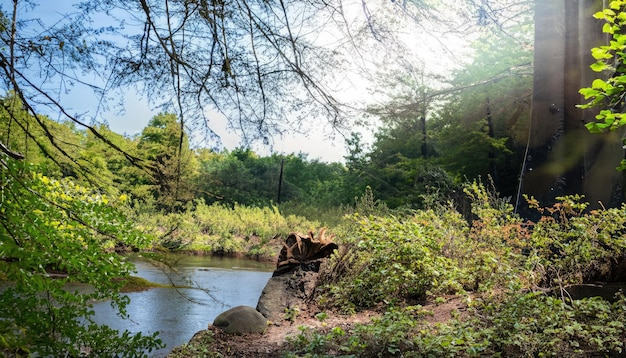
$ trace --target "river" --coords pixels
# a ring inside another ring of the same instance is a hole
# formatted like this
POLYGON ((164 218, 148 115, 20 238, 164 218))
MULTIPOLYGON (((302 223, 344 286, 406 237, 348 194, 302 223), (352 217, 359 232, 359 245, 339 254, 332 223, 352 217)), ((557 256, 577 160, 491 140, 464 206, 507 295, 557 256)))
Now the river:
POLYGON ((134 256, 131 260, 136 266, 137 271, 136 275, 157 283, 190 285, 198 288, 190 289, 156 288, 141 292, 126 294, 132 299, 127 308, 129 319, 121 319, 111 307, 109 302, 99 302, 94 307, 96 322, 118 330, 151 334, 158 331, 160 339, 166 344, 165 348, 150 354, 151 357, 165 357, 174 347, 188 342, 195 333, 206 328, 212 323, 216 316, 230 308, 240 305, 256 306, 262 290, 271 276, 274 265, 243 259, 168 254, 159 256, 157 260, 144 256, 134 256))

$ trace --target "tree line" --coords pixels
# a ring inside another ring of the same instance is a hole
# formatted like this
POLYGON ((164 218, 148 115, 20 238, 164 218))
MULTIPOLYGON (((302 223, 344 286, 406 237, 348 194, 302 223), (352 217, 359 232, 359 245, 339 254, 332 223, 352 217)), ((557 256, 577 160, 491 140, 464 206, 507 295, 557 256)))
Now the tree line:
POLYGON ((230 151, 191 147, 187 126, 179 116, 170 112, 163 112, 151 118, 140 134, 126 136, 113 132, 104 123, 84 128, 72 120, 54 121, 42 115, 33 115, 15 93, 9 93, 3 98, 1 138, 13 152, 25 154, 30 162, 45 166, 44 174, 59 178, 70 177, 113 193, 129 195, 135 204, 153 210, 177 211, 199 199, 208 204, 217 203, 262 206, 280 203, 295 203, 321 209, 353 205, 356 199, 368 191, 391 208, 420 209, 431 200, 449 200, 458 195, 461 182, 479 178, 490 183, 505 196, 518 196, 518 179, 527 140, 532 82, 532 29, 523 22, 504 32, 485 31, 471 43, 474 54, 444 78, 427 72, 425 68, 408 63, 403 71, 389 72, 388 77, 396 89, 382 105, 368 107, 365 113, 366 120, 377 125, 372 143, 366 143, 357 131, 346 139, 347 151, 344 163, 329 163, 316 159, 310 160, 304 153, 274 154, 264 157, 244 146, 230 151))
POLYGON ((98 134, 114 144, 114 148, 89 131, 79 128, 71 122, 58 122, 43 116, 37 119, 24 111, 15 116, 21 100, 9 94, 2 99, 0 134, 13 151, 24 154, 27 161, 38 166, 42 174, 59 179, 68 177, 106 193, 129 195, 134 204, 151 210, 178 211, 199 199, 209 204, 264 206, 291 202, 323 209, 352 205, 367 189, 390 207, 422 208, 429 198, 450 199, 462 181, 478 178, 498 178, 497 187, 508 193, 513 191, 522 148, 512 139, 504 122, 511 119, 507 107, 524 106, 494 96, 490 103, 485 102, 484 112, 492 111, 491 124, 485 120, 484 113, 474 113, 474 117, 456 118, 442 114, 428 122, 427 137, 422 137, 419 116, 385 114, 385 124, 379 129, 371 146, 366 146, 356 132, 347 141, 348 152, 343 163, 329 163, 316 159, 309 159, 305 153, 276 154, 261 156, 246 147, 219 151, 206 148, 193 148, 176 114, 162 113, 154 116, 140 133, 130 136, 115 133, 105 125, 97 125, 98 134), (48 135, 63 139, 53 144, 42 145, 48 135), (46 131, 35 125, 36 120, 43 121, 46 131), (13 115, 9 115, 6 108, 13 108, 13 115))

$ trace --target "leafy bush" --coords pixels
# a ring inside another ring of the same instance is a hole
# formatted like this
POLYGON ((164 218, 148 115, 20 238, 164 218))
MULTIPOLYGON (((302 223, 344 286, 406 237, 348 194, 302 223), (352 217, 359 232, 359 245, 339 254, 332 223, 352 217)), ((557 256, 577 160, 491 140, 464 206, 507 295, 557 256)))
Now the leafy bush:
POLYGON ((420 306, 408 306, 403 308, 391 307, 379 318, 375 318, 371 323, 355 325, 352 329, 345 331, 338 326, 321 332, 307 327, 301 327, 301 333, 288 339, 289 349, 299 354, 298 356, 329 357, 336 351, 346 356, 367 357, 386 357, 390 356, 421 357, 429 356, 437 357, 477 356, 488 351, 489 342, 482 337, 486 333, 481 331, 475 331, 466 322, 459 320, 453 320, 451 324, 432 324, 424 319, 431 314, 420 306))
POLYGON ((362 357, 382 357, 398 355, 406 357, 528 357, 555 356, 584 357, 601 355, 608 356, 618 356, 623 353, 626 336, 626 326, 624 322, 626 315, 626 300, 622 295, 615 304, 598 298, 585 299, 568 302, 540 293, 520 294, 516 292, 503 296, 488 298, 475 303, 466 317, 455 316, 447 322, 431 323, 425 318, 430 314, 420 306, 410 306, 402 308, 391 307, 380 317, 367 324, 359 324, 347 331, 337 327, 320 331, 302 326, 300 334, 288 340, 289 348, 300 356, 327 357, 337 353, 362 357))
POLYGON ((582 196, 568 196, 559 198, 559 202, 548 208, 539 208, 538 203, 531 198, 530 202, 543 214, 541 218, 534 226, 528 244, 528 253, 529 257, 527 264, 531 270, 537 271, 540 276, 543 286, 563 285, 593 281, 605 281, 613 269, 613 262, 624 261, 626 257, 626 207, 589 211, 585 211, 587 203, 581 202, 582 196))
POLYGON ((344 239, 344 250, 332 259, 322 279, 323 286, 319 298, 321 302, 347 311, 375 306, 380 303, 416 299, 425 299, 431 295, 462 293, 466 291, 487 290, 496 287, 521 286, 521 250, 516 251, 509 244, 512 235, 518 232, 522 220, 512 218, 510 206, 504 205, 505 214, 490 205, 484 187, 480 185, 469 185, 468 190, 474 193, 476 200, 481 200, 480 209, 474 210, 486 219, 478 219, 471 225, 450 205, 441 205, 432 209, 415 211, 409 215, 376 217, 362 217, 357 214, 353 216, 352 238, 344 239))
POLYGON ((360 231, 356 233, 360 238, 349 246, 350 252, 332 262, 326 280, 331 282, 327 290, 332 297, 332 301, 349 309, 370 307, 380 302, 388 302, 399 299, 421 298, 431 289, 447 279, 449 270, 453 265, 449 259, 439 254, 442 248, 439 242, 427 232, 429 228, 414 218, 401 219, 393 217, 381 218, 372 217, 360 219, 360 231))
POLYGON ((613 304, 598 297, 566 302, 554 297, 540 293, 513 294, 503 301, 484 302, 479 308, 479 312, 484 319, 481 323, 483 327, 492 327, 491 348, 494 352, 502 352, 508 356, 557 356, 579 356, 584 357, 594 353, 613 355, 622 352, 626 335, 626 327, 623 322, 626 315, 624 296, 620 296, 619 300, 613 304))
POLYGON ((336 342, 346 335, 346 333, 341 327, 335 327, 327 332, 316 331, 307 326, 299 326, 298 329, 302 332, 294 337, 287 337, 286 340, 290 347, 289 353, 285 354, 285 358, 310 357, 326 357, 337 356, 335 355, 328 354, 325 352, 333 352, 339 350, 347 350, 336 342))
POLYGON ((3 285, 0 295, 0 352, 19 355, 30 354, 45 356, 77 356, 82 352, 91 352, 96 355, 114 353, 131 356, 162 346, 156 335, 145 337, 140 334, 122 333, 94 324, 90 301, 108 299, 123 314, 128 298, 120 295, 121 278, 128 277, 133 270, 132 266, 115 253, 102 247, 145 247, 146 240, 111 202, 123 202, 125 197, 111 198, 75 184, 70 179, 54 180, 40 174, 33 168, 5 158, 1 162, 0 247, 0 271, 7 284, 3 285), (93 293, 68 292, 62 287, 69 281, 86 283, 94 287, 93 293))

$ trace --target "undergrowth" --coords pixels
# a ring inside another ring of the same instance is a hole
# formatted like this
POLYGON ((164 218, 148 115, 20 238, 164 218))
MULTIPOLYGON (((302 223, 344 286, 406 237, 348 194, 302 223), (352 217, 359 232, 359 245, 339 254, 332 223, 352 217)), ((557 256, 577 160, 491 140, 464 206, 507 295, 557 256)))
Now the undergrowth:
POLYGON ((566 302, 554 297, 535 293, 520 294, 511 292, 504 297, 483 299, 471 305, 466 317, 455 316, 447 322, 433 324, 425 318, 430 314, 422 306, 391 307, 380 317, 367 324, 357 324, 350 330, 334 327, 321 331, 304 326, 300 328, 300 333, 288 339, 288 357, 329 357, 333 356, 376 357, 400 356, 407 357, 528 357, 555 356, 579 357, 600 356, 620 356, 624 351, 626 299, 622 296, 614 303, 597 298, 591 298, 566 302))
POLYGON ((566 294, 571 285, 624 278, 618 271, 626 261, 626 207, 589 211, 581 196, 562 197, 551 207, 543 208, 532 198, 527 198, 530 205, 539 211, 541 219, 536 222, 526 221, 516 215, 508 202, 496 197, 480 184, 472 183, 465 186, 465 193, 472 201, 472 220, 468 221, 449 204, 414 212, 408 215, 384 216, 353 214, 349 226, 354 229, 351 235, 343 237, 342 248, 330 260, 320 279, 316 299, 320 308, 350 313, 369 308, 382 309, 382 316, 367 324, 355 326, 348 330, 338 327, 315 330, 304 326, 298 335, 288 340, 290 356, 311 357, 333 356, 380 357, 399 355, 406 357, 467 357, 490 356, 512 357, 565 356, 577 357, 600 356, 621 356, 626 336, 626 299, 620 293, 611 301, 596 297, 573 298, 566 294), (460 312, 453 311, 451 320, 432 324, 423 306, 436 301, 443 295, 454 295, 465 302, 460 312))

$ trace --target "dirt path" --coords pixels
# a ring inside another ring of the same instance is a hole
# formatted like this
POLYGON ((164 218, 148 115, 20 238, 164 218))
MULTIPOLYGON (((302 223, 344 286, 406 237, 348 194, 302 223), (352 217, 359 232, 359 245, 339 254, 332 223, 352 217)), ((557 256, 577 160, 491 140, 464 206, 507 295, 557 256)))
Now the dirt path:
MULTIPOLYGON (((230 357, 234 358, 245 357, 279 357, 284 354, 286 349, 284 345, 287 337, 291 336, 295 337, 301 332, 297 327, 306 326, 316 329, 323 329, 339 327, 347 331, 356 324, 368 323, 372 318, 379 317, 381 313, 374 311, 364 311, 354 315, 346 316, 329 313, 323 323, 315 317, 316 312, 301 312, 293 322, 283 321, 279 324, 270 324, 263 334, 232 335, 224 333, 218 328, 211 326, 206 330, 197 333, 186 347, 177 347, 167 357, 171 358, 194 357, 230 357)), ((465 305, 460 297, 450 298, 444 303, 436 305, 424 305, 425 310, 432 311, 432 316, 427 316, 427 321, 434 323, 450 320, 452 311, 464 311, 465 305)))
MULTIPOLYGON (((316 329, 322 329, 326 327, 334 327, 339 326, 346 329, 355 324, 360 323, 367 323, 375 313, 365 313, 349 316, 330 316, 324 321, 325 325, 317 319, 313 317, 298 317, 293 323, 285 321, 279 325, 271 324, 268 328, 266 332, 262 334, 230 335, 223 333, 219 329, 212 326, 208 330, 203 332, 203 334, 212 334, 215 342, 212 346, 212 350, 220 353, 227 357, 280 357, 285 350, 283 346, 287 336, 295 336, 300 333, 299 326, 306 326, 316 329)), ((202 336, 193 338, 202 339, 202 336)))

